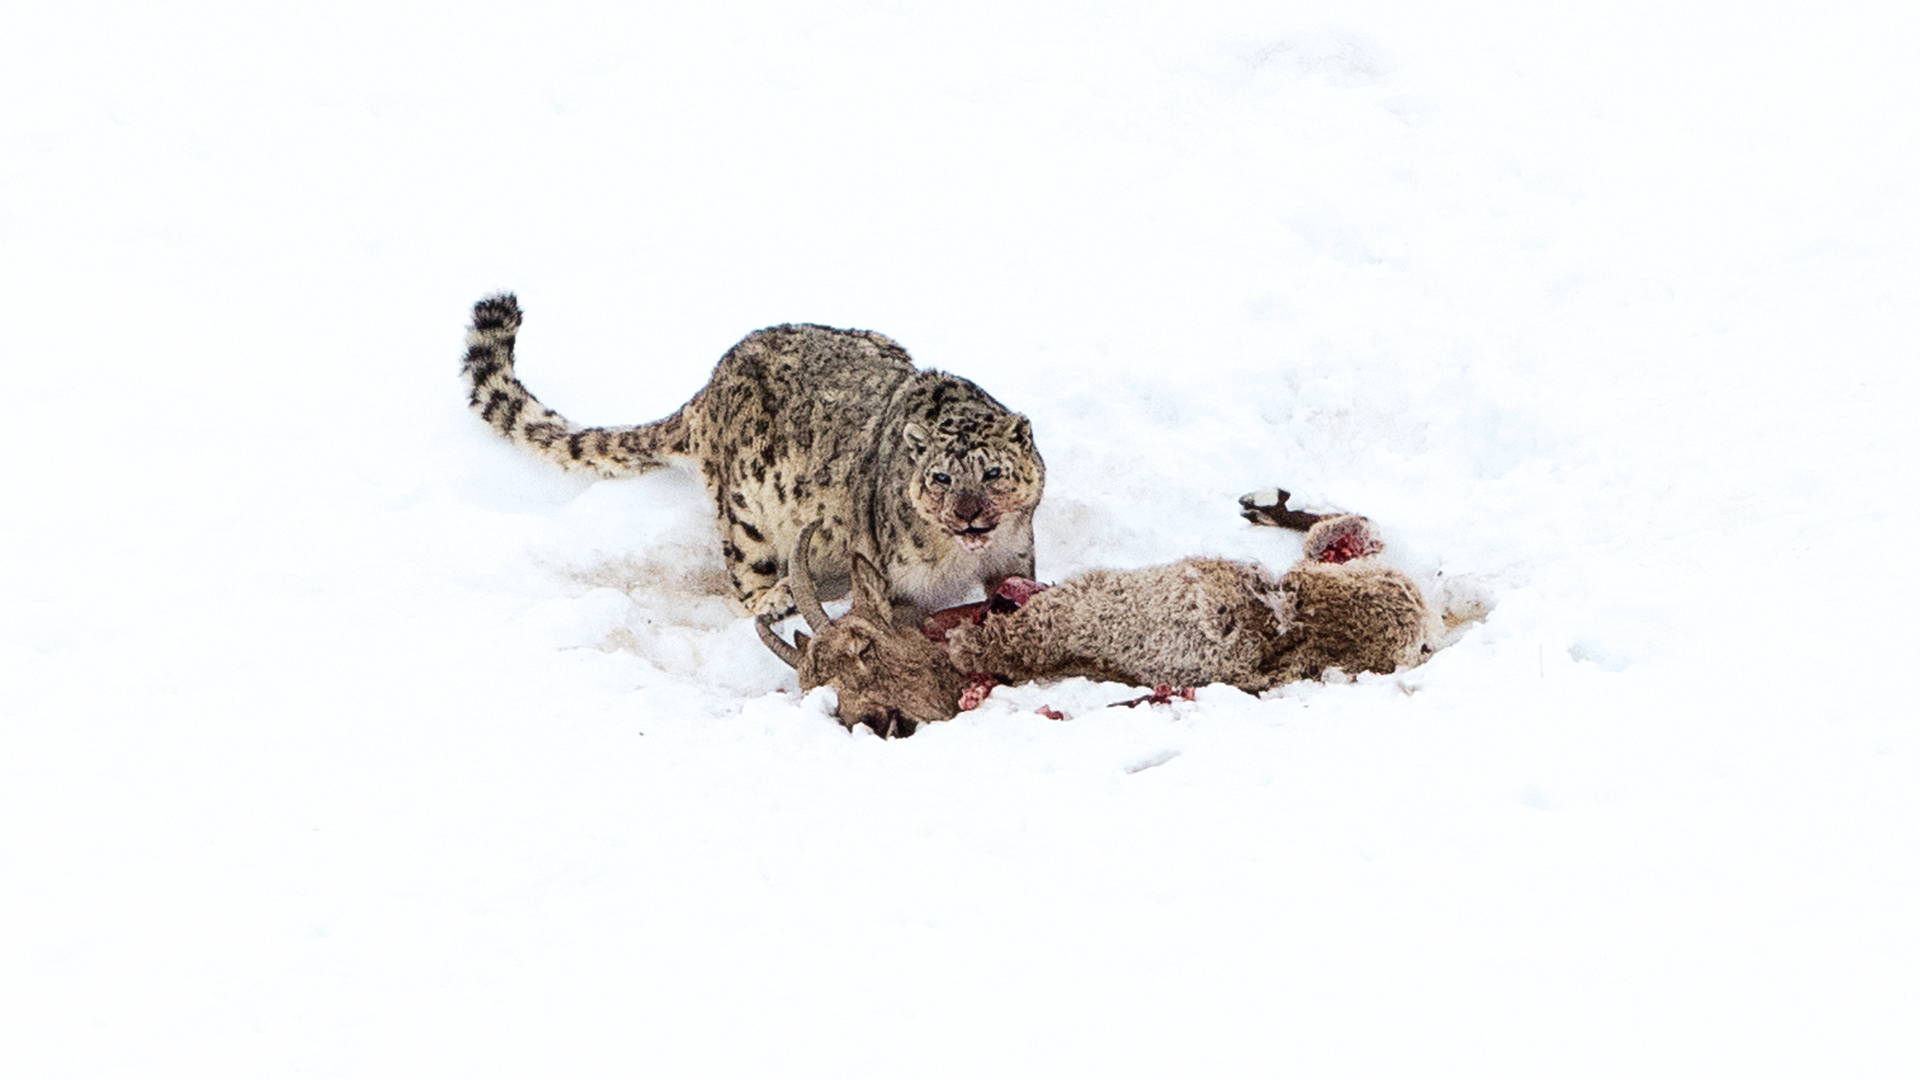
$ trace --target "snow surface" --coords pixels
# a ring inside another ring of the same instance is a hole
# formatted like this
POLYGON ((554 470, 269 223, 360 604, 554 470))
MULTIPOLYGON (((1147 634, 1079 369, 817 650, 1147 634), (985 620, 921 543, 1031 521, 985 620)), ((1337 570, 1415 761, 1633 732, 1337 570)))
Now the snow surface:
POLYGON ((11 385, 0 645, 0 1072, 10 1077, 843 1076, 1913 1076, 1920 1067, 1920 761, 1913 731, 1915 294, 1920 281, 1914 14, 1891 5, 1257 3, 1103 4, 127 4, 17 0, 0 43, 0 301, 11 385), (783 320, 876 328, 1032 416, 1051 476, 1038 523, 1041 577, 1211 553, 1287 563, 1299 537, 1242 524, 1233 497, 1269 483, 1381 523, 1398 566, 1490 596, 1492 617, 1418 670, 1254 698, 1217 686, 1167 708, 1103 709, 1134 690, 1077 683, 1000 690, 985 708, 897 743, 845 733, 728 611, 706 496, 686 474, 587 484, 524 457, 467 415, 457 372, 468 305, 500 287, 522 297, 521 373, 548 404, 588 424, 651 420, 679 406, 740 335, 783 320))

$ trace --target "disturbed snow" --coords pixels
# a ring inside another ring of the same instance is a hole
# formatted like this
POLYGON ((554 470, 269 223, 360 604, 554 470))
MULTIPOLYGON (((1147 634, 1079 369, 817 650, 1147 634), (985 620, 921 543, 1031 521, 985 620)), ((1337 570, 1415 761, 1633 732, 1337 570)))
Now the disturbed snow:
POLYGON ((644 9, 568 3, 531 15, 426 4, 264 8, 29 5, 0 45, 0 277, 13 382, 0 715, 0 1039, 15 1075, 1242 1075, 1899 1075, 1916 1066, 1920 818, 1909 692, 1915 243, 1912 29, 1854 11, 1733 24, 1666 6, 1571 12, 1209 3, 1169 13, 1094 5, 644 9), (1038 522, 1040 578, 1210 553, 1286 564, 1299 538, 1239 521, 1234 496, 1270 483, 1382 525, 1389 559, 1424 582, 1488 597, 1491 616, 1420 669, 1251 696, 1215 686, 1170 706, 1107 708, 1138 689, 1080 682, 1001 689, 980 709, 896 743, 844 732, 730 611, 706 495, 683 473, 587 484, 525 459, 465 413, 456 373, 466 306, 492 288, 516 288, 528 311, 520 370, 547 403, 585 424, 651 420, 679 406, 742 333, 783 320, 876 328, 1032 417, 1050 476, 1038 522))

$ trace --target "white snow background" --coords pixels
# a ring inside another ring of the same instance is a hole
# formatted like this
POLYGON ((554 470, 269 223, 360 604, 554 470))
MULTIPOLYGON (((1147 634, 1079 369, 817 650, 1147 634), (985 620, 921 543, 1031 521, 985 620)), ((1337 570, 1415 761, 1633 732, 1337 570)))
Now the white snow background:
POLYGON ((1914 14, 1891 5, 1260 3, 1104 4, 16 3, 0 36, 0 292, 8 390, 0 656, 0 1072, 9 1077, 1375 1076, 1912 1076, 1920 1066, 1920 763, 1914 735, 1915 301, 1920 281, 1914 14), (521 454, 469 415, 457 371, 470 304, 497 288, 521 296, 520 373, 545 402, 585 424, 648 421, 676 409, 745 332, 788 320, 877 329, 1031 416, 1051 473, 1038 524, 1040 577, 1210 553, 1289 563, 1299 537, 1239 521, 1234 496, 1269 483, 1375 519, 1409 572, 1485 591, 1493 615, 1421 669, 1252 697, 1217 686, 1173 707, 1102 708, 1138 691, 1081 682, 1000 690, 985 708, 896 743, 845 732, 727 609, 711 510, 685 473, 588 484, 521 454))

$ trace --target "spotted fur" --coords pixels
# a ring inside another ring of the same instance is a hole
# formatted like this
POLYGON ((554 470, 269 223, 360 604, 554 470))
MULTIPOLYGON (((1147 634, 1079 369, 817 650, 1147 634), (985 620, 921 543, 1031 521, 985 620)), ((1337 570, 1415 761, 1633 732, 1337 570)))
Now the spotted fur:
POLYGON ((747 613, 781 615, 793 610, 786 579, 788 555, 805 524, 822 522, 811 555, 823 596, 839 595, 847 589, 851 551, 863 554, 882 572, 895 610, 903 619, 960 602, 976 587, 1034 573, 1032 518, 1044 488, 1044 466, 1027 421, 963 378, 916 367, 904 349, 881 334, 806 324, 781 325, 750 334, 722 356, 705 388, 673 415, 646 425, 580 428, 536 400, 515 376, 514 344, 522 315, 514 295, 502 293, 475 304, 464 365, 473 410, 504 436, 569 470, 605 477, 641 474, 674 462, 698 469, 714 501, 735 596, 747 613))

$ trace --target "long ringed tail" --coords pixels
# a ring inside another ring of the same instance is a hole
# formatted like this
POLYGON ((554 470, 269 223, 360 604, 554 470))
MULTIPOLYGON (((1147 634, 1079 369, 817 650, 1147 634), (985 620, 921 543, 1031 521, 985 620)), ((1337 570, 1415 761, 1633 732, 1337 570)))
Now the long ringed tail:
POLYGON ((514 367, 514 346, 522 315, 514 294, 504 293, 486 297, 475 304, 463 369, 470 386, 470 408, 501 435, 570 471, 585 472, 604 477, 641 474, 666 466, 665 453, 686 452, 684 426, 680 413, 649 425, 581 428, 537 401, 517 378, 514 367))

